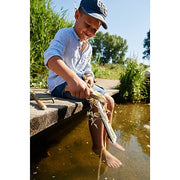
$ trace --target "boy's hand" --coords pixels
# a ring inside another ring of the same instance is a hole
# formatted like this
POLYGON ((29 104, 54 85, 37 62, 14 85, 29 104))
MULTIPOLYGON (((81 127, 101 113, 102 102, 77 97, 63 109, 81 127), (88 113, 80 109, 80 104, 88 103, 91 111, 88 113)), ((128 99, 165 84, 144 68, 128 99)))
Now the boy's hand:
POLYGON ((85 78, 84 81, 90 85, 90 87, 93 87, 94 85, 94 80, 91 74, 84 74, 85 78))
POLYGON ((78 79, 70 81, 70 83, 69 81, 67 87, 66 85, 65 91, 70 91, 71 95, 74 96, 78 98, 83 98, 81 99, 85 98, 85 99, 89 97, 93 92, 91 89, 89 89, 86 83, 87 82, 85 82, 79 78, 78 79))
MULTIPOLYGON (((71 95, 76 97, 79 98, 88 98, 93 92, 87 85, 85 81, 84 81, 80 78, 64 63, 59 56, 53 56, 53 57, 49 59, 47 65, 49 68, 50 69, 58 75, 62 77, 67 83, 68 84, 65 89, 66 91, 70 91, 71 95)), ((91 80, 88 80, 88 81, 92 87, 92 83, 91 80)))

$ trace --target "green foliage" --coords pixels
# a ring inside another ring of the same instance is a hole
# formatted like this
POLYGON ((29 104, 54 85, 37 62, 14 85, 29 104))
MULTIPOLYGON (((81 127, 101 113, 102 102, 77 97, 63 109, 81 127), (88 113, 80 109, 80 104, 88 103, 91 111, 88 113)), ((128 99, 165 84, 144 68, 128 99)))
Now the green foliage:
POLYGON ((127 65, 124 74, 121 76, 120 81, 119 93, 121 102, 131 102, 135 103, 136 102, 140 102, 149 98, 148 90, 147 86, 150 84, 147 84, 147 80, 145 76, 145 69, 143 65, 142 64, 138 64, 136 60, 130 59, 129 60, 127 63, 127 65))
POLYGON ((148 38, 144 39, 144 43, 143 47, 147 49, 142 53, 144 54, 143 59, 148 59, 149 61, 150 57, 150 29, 148 33, 147 32, 147 37, 148 38))
POLYGON ((104 34, 100 31, 90 40, 90 42, 93 48, 93 61, 99 61, 103 64, 111 62, 114 63, 122 64, 124 63, 125 53, 126 53, 128 48, 127 43, 128 42, 119 36, 115 35, 109 35, 109 33, 108 32, 104 34))
POLYGON ((97 78, 113 79, 119 79, 119 78, 124 71, 124 66, 119 64, 108 64, 102 65, 101 66, 100 61, 96 62, 91 64, 93 73, 94 73, 96 79, 97 78))
POLYGON ((72 22, 68 22, 65 17, 66 11, 61 10, 61 11, 60 15, 56 14, 50 6, 51 0, 30 0, 30 74, 31 86, 32 86, 37 83, 41 86, 47 87, 46 86, 46 80, 48 71, 43 62, 43 55, 44 51, 48 48, 50 42, 53 38, 56 32, 60 29, 66 27, 70 27, 72 26, 72 22))

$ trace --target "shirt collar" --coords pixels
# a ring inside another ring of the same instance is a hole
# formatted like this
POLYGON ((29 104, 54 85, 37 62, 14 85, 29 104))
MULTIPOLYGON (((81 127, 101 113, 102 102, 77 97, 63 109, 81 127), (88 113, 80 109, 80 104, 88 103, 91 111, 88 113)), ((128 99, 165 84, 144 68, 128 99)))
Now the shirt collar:
POLYGON ((74 27, 72 27, 72 30, 73 34, 78 41, 80 41, 80 39, 76 33, 74 29, 74 27))
MULTIPOLYGON (((80 42, 80 39, 76 32, 75 31, 73 26, 72 29, 73 34, 78 41, 80 42)), ((86 43, 89 44, 88 40, 85 40, 86 43)))

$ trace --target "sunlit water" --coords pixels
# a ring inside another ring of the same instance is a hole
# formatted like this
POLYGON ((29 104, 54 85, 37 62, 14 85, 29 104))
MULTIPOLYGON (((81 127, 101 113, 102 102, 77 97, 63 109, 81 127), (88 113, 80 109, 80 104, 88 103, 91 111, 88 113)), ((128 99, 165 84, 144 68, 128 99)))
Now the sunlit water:
POLYGON ((115 107, 113 119, 113 128, 117 136, 117 141, 127 150, 124 152, 120 151, 111 146, 109 151, 119 159, 124 164, 118 169, 109 168, 102 163, 99 167, 99 159, 91 149, 92 145, 91 137, 89 132, 88 123, 88 118, 85 113, 78 116, 65 125, 53 129, 37 140, 31 144, 31 180, 48 180, 52 179, 65 180, 94 180, 98 179, 98 171, 100 168, 100 180, 149 180, 150 178, 150 109, 149 105, 143 104, 128 104, 124 105, 116 105, 115 107), (74 125, 72 121, 79 123, 74 125))

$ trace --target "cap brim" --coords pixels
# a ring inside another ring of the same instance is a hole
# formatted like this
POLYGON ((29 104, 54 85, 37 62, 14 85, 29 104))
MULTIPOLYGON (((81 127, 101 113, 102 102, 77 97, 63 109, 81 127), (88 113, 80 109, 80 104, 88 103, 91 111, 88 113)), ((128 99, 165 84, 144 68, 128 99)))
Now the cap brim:
POLYGON ((90 16, 95 18, 96 19, 100 20, 102 23, 103 28, 106 29, 108 28, 107 23, 106 24, 105 20, 100 14, 96 13, 89 13, 82 7, 81 7, 86 14, 90 15, 90 16))
POLYGON ((89 15, 92 17, 93 17, 101 21, 102 23, 103 28, 106 29, 108 28, 107 24, 101 15, 100 15, 96 13, 86 13, 89 15))

